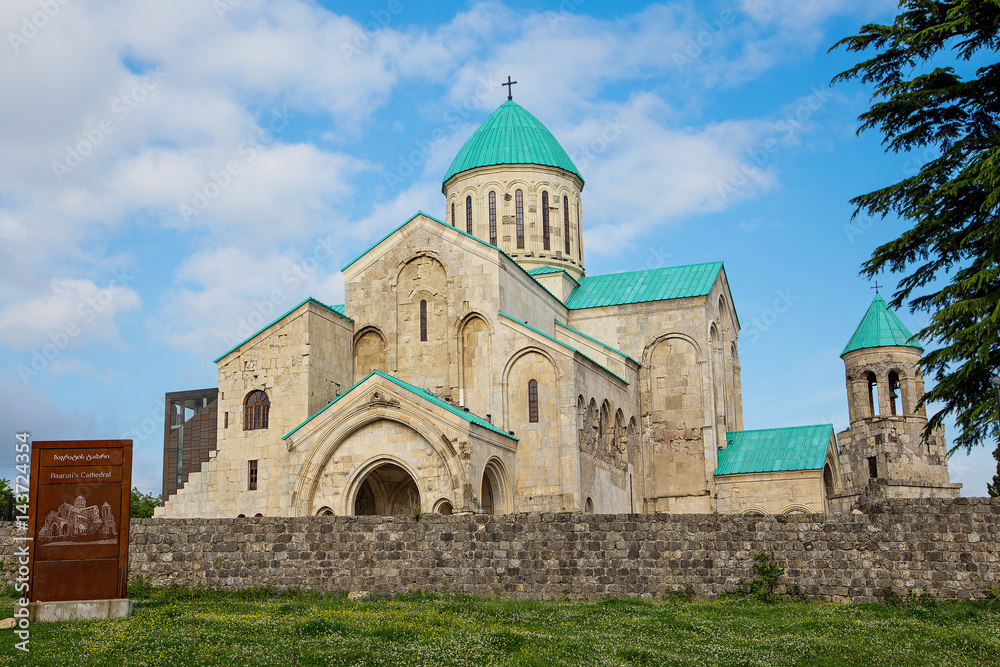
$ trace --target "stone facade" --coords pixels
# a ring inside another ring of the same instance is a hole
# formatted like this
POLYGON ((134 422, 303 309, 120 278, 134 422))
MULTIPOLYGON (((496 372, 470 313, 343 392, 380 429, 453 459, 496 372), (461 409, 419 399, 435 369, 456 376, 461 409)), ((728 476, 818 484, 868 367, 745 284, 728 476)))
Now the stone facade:
MULTIPOLYGON (((531 598, 663 595, 690 585, 698 598, 711 598, 735 586, 741 577, 751 577, 752 557, 756 552, 769 552, 786 571, 783 582, 799 585, 810 597, 839 602, 870 602, 886 586, 903 595, 909 588, 945 599, 979 598, 985 589, 1000 587, 1000 499, 890 500, 875 514, 764 516, 730 515, 609 515, 535 514, 524 516, 423 516, 418 522, 409 517, 325 517, 161 520, 132 520, 129 577, 160 585, 190 584, 226 588, 274 586, 361 592, 425 590, 531 598)), ((0 527, 0 553, 7 564, 13 561, 14 543, 9 523, 0 527)))
MULTIPOLYGON (((848 508, 861 497, 863 429, 873 430, 872 443, 884 436, 883 459, 893 472, 887 479, 914 496, 950 494, 941 441, 922 455, 913 430, 925 416, 908 414, 886 426, 867 417, 853 424, 841 466, 832 440, 833 461, 824 463, 821 451, 812 471, 781 466, 716 474, 728 434, 743 430, 738 319, 722 262, 620 274, 598 284, 585 274, 580 201, 583 181, 565 155, 564 168, 535 164, 484 164, 459 171, 445 181, 446 221, 415 215, 344 268, 345 305, 330 307, 310 298, 218 359, 217 443, 157 514, 167 517, 297 516, 335 514, 586 512, 601 513, 819 512, 848 508), (587 284, 602 298, 586 300, 587 284), (924 494, 919 483, 937 485, 924 494)), ((901 367, 907 401, 922 388, 909 357, 901 367)), ((516 105, 504 105, 544 139, 547 130, 516 105)), ((164 454, 168 464, 175 444, 167 440, 164 454)), ((549 135, 547 154, 559 146, 549 135)))
POLYGON ((951 484, 947 464, 947 448, 943 428, 938 428, 926 441, 922 435, 927 423, 926 409, 916 405, 924 392, 924 382, 919 366, 921 351, 913 347, 889 346, 855 350, 844 355, 851 427, 837 435, 841 451, 844 493, 868 503, 887 498, 958 497, 961 484, 951 484))
POLYGON ((550 266, 565 270, 571 277, 580 278, 585 272, 582 239, 582 207, 581 192, 584 184, 577 176, 557 168, 540 165, 506 164, 475 169, 458 174, 444 183, 443 190, 446 200, 445 222, 500 248, 527 269, 550 266), (518 246, 517 221, 517 192, 521 193, 521 213, 523 232, 523 247, 518 246), (549 247, 545 248, 543 194, 548 202, 549 247), (491 192, 494 196, 496 237, 491 237, 491 192), (467 225, 471 217, 471 232, 467 225))

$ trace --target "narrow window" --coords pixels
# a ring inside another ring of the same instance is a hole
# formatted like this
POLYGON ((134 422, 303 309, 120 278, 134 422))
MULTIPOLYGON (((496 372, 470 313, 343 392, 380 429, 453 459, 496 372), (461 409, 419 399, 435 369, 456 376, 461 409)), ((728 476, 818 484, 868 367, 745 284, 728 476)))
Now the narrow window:
POLYGON ((489 194, 489 227, 490 243, 495 246, 497 242, 496 215, 496 193, 492 190, 489 194))
POLYGON ((248 463, 248 490, 253 491, 257 490, 258 486, 258 460, 250 460, 248 463))
POLYGON ((427 341, 427 303, 425 299, 420 302, 420 341, 427 341))
POLYGON ((870 416, 879 416, 879 405, 877 384, 877 380, 875 374, 869 371, 866 375, 868 389, 868 393, 870 412, 870 416))
POLYGON ((582 255, 582 228, 580 220, 580 207, 578 202, 576 205, 577 222, 578 242, 578 259, 581 264, 583 260, 582 255))
POLYGON ((564 232, 565 254, 568 258, 571 252, 570 235, 570 221, 568 197, 564 196, 563 200, 564 220, 564 232))
POLYGON ((878 474, 877 457, 873 456, 867 458, 869 473, 870 478, 878 478, 878 474))
POLYGON ((472 234, 473 230, 472 219, 472 201, 471 196, 467 196, 466 203, 466 228, 467 233, 472 234))
POLYGON ((269 400, 267 395, 264 391, 256 390, 248 394, 245 400, 244 425, 244 430, 256 430, 268 428, 269 407, 269 400))
POLYGON ((451 224, 454 228, 456 225, 456 219, 455 204, 456 203, 452 202, 451 207, 451 224))
POLYGON ((529 422, 536 423, 539 421, 538 416, 538 396, 537 381, 533 379, 528 382, 529 422))
POLYGON ((229 424, 228 412, 227 410, 224 414, 224 428, 228 428, 229 424))
POLYGON ((524 242, 524 230, 523 207, 523 193, 519 188, 515 193, 516 217, 516 231, 517 239, 516 244, 518 249, 522 249, 525 247, 524 242))
POLYGON ((889 394, 889 399, 891 414, 893 416, 897 416, 902 414, 900 403, 900 383, 898 374, 896 371, 892 371, 888 374, 889 394))
POLYGON ((543 230, 543 246, 544 250, 550 250, 550 235, 549 212, 549 198, 547 192, 542 192, 542 208, 543 230))

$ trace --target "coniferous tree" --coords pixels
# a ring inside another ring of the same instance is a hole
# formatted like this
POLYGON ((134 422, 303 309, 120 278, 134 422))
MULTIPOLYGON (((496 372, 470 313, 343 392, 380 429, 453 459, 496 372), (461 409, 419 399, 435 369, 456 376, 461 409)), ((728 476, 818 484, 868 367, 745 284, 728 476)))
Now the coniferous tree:
POLYGON ((1000 46, 1000 2, 980 0, 900 0, 898 14, 891 25, 865 24, 858 33, 833 45, 868 58, 834 78, 834 83, 856 80, 875 86, 871 108, 859 118, 862 130, 877 130, 883 134, 885 150, 927 156, 916 174, 852 200, 857 214, 899 218, 908 227, 898 238, 878 247, 860 271, 869 278, 885 271, 903 274, 891 304, 895 308, 908 301, 911 310, 930 313, 930 323, 916 334, 935 348, 922 358, 923 370, 937 382, 919 402, 937 401, 945 406, 928 420, 925 437, 951 413, 960 429, 951 451, 983 445, 998 434, 991 376, 1000 371, 1000 65, 997 57, 1000 46))
POLYGON ((997 461, 997 474, 994 475, 992 483, 987 483, 987 490, 990 497, 1000 497, 1000 446, 994 451, 993 456, 997 461))

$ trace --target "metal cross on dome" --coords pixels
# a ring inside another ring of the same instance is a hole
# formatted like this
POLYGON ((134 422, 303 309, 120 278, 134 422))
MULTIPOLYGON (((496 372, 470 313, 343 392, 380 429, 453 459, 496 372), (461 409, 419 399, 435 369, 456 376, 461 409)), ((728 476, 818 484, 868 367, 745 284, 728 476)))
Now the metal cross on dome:
POLYGON ((512 81, 510 76, 508 76, 508 82, 500 84, 508 87, 508 100, 512 100, 512 85, 517 84, 517 81, 512 81))
POLYGON ((879 294, 879 289, 885 285, 879 285, 877 281, 876 280, 874 287, 869 288, 876 290, 876 294, 879 294))

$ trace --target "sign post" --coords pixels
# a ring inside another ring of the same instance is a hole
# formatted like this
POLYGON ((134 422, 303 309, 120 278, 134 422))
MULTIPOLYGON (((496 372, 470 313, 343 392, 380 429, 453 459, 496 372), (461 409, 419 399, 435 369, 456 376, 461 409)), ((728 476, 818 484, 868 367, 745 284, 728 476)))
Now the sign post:
POLYGON ((132 608, 127 598, 127 586, 132 454, 132 440, 107 440, 103 441, 38 441, 32 445, 28 525, 28 538, 30 542, 29 573, 29 613, 32 621, 47 621, 128 616, 132 608))

